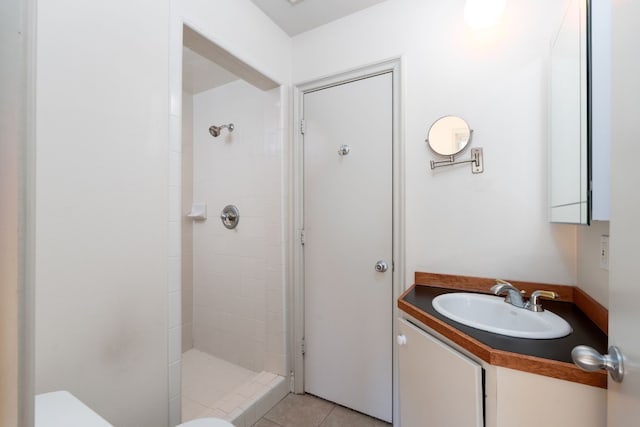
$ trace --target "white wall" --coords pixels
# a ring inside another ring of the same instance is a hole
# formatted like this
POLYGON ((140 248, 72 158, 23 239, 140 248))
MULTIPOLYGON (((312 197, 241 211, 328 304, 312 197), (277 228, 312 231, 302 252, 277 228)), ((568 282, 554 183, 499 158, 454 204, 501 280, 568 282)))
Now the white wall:
POLYGON ((167 296, 168 114, 168 74, 169 4, 150 0, 120 1, 100 3, 71 0, 64 2, 38 2, 37 79, 36 309, 36 392, 67 389, 116 426, 167 426, 168 420, 167 329, 167 296))
POLYGON ((257 372, 264 370, 286 375, 283 320, 284 314, 282 242, 282 188, 283 150, 280 111, 280 89, 263 92, 240 80, 193 96, 193 138, 194 202, 207 204, 208 220, 194 223, 194 347, 257 372), (227 230, 218 217, 227 204, 235 204, 241 213, 237 229, 227 230), (232 123, 236 126, 232 133, 223 130, 219 137, 213 138, 208 131, 209 126, 232 123))
POLYGON ((19 217, 21 206, 19 198, 23 173, 20 168, 20 148, 25 142, 25 104, 26 94, 24 82, 25 66, 24 50, 25 46, 24 38, 20 34, 25 31, 22 19, 23 7, 19 1, 8 1, 0 3, 0 57, 3 58, 0 69, 0 284, 0 425, 13 426, 18 425, 19 402, 18 397, 19 341, 18 337, 19 247, 19 217))
POLYGON ((406 194, 406 280, 411 284, 415 270, 572 284, 576 281, 576 227, 549 224, 547 214, 547 60, 550 42, 564 8, 564 2, 515 0, 508 2, 504 17, 498 27, 484 32, 472 31, 463 21, 464 1, 430 2, 418 0, 391 0, 294 38, 293 82, 302 82, 398 56, 403 58, 403 99, 406 194), (485 173, 473 176, 468 165, 430 171, 428 164, 432 157, 424 141, 430 125, 439 117, 448 114, 458 115, 466 119, 474 131, 472 146, 484 148, 485 173))
POLYGON ((586 292, 604 306, 608 308, 609 292, 609 271, 600 267, 600 243, 602 235, 609 235, 609 221, 593 221, 591 226, 579 226, 577 232, 577 284, 586 292))

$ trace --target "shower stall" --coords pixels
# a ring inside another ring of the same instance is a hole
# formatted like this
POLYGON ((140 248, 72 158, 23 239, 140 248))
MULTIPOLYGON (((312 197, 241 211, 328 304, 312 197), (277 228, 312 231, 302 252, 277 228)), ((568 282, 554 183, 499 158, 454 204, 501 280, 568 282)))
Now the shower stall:
POLYGON ((182 369, 182 421, 209 416, 219 417, 249 427, 288 392, 286 344, 283 216, 284 212, 283 153, 283 93, 280 87, 264 90, 256 87, 185 46, 183 50, 182 138, 181 153, 181 197, 182 369))

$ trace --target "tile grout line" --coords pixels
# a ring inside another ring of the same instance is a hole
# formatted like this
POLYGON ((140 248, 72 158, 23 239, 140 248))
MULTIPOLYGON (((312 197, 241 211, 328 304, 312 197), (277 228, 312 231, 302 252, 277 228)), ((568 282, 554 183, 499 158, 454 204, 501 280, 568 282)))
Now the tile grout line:
POLYGON ((257 425, 261 420, 266 420, 278 427, 284 427, 283 425, 269 419, 265 417, 262 417, 254 423, 251 427, 253 427, 257 425))
POLYGON ((327 419, 335 409, 337 405, 334 403, 332 403, 332 405, 331 409, 318 425, 317 427, 322 427, 322 426, 327 419))

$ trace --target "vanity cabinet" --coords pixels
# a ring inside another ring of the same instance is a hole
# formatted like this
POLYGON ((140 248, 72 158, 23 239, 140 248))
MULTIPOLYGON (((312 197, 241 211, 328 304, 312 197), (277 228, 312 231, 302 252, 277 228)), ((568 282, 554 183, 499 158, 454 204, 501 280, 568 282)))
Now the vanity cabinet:
POLYGON ((412 317, 408 319, 398 319, 399 427, 449 426, 520 427, 601 427, 606 425, 606 389, 492 365, 483 361, 474 359, 469 353, 412 317))
POLYGON ((482 369, 481 365, 402 318, 398 320, 399 398, 400 427, 452 426, 483 427, 483 398, 482 369))
POLYGON ((500 367, 487 368, 487 394, 491 393, 491 398, 487 397, 487 427, 538 427, 542 425, 546 427, 599 427, 606 426, 606 390, 596 387, 500 367))

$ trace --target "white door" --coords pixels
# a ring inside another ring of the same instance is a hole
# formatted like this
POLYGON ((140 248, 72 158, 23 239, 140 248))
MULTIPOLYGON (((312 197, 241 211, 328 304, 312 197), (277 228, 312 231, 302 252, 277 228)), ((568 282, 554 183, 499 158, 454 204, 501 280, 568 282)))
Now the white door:
POLYGON ((612 1, 612 107, 611 222, 610 227, 611 241, 610 258, 609 343, 619 347, 624 357, 625 376, 621 385, 609 380, 608 405, 608 427, 638 426, 640 422, 640 337, 637 330, 640 323, 640 264, 638 260, 640 240, 640 193, 638 187, 640 183, 640 148, 637 123, 640 112, 638 97, 640 93, 640 54, 629 55, 630 48, 637 52, 637 42, 640 38, 640 29, 637 25, 637 18, 640 14, 640 2, 633 0, 612 1))
POLYGON ((393 305, 392 266, 392 73, 387 73, 307 93, 303 97, 304 133, 304 275, 305 309, 305 391, 389 422, 392 416, 392 309, 393 305), (387 272, 378 272, 375 268, 377 261, 387 262, 387 272))

